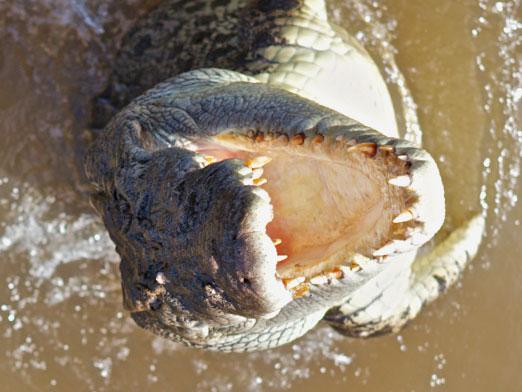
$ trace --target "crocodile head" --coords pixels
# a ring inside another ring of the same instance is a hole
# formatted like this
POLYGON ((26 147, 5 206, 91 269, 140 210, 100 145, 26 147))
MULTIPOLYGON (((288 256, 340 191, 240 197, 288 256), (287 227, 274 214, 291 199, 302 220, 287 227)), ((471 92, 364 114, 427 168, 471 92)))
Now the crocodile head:
MULTIPOLYGON (((287 304, 299 298, 305 305, 310 287, 350 286, 358 273, 364 274, 370 265, 384 265, 396 255, 412 251, 430 239, 440 227, 444 218, 443 188, 436 165, 428 153, 406 141, 385 136, 333 111, 285 91, 245 81, 244 77, 234 73, 226 74, 225 82, 201 82, 203 75, 193 72, 162 84, 134 102, 114 119, 92 149, 87 162, 88 176, 99 186, 101 198, 98 208, 122 258, 121 266, 125 304, 139 324, 170 338, 204 346, 254 324, 260 319, 273 319, 287 304)), ((325 310, 336 304, 333 296, 323 298, 320 307, 325 310)))

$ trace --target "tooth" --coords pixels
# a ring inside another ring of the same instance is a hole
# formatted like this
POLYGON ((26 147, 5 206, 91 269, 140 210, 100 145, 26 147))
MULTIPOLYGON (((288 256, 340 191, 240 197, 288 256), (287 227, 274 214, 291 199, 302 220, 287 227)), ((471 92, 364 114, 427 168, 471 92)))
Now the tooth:
POLYGON ((278 262, 280 262, 285 260, 289 257, 286 255, 277 255, 276 260, 278 262))
POLYGON ((357 269, 355 268, 359 269, 362 269, 358 263, 354 261, 351 261, 349 266, 350 270, 357 269))
POLYGON ((385 145, 381 145, 380 147, 379 145, 379 150, 381 150, 385 152, 392 152, 394 151, 394 147, 393 146, 385 145))
POLYGON ((311 283, 315 285, 320 285, 324 284, 328 282, 328 278, 326 276, 322 275, 319 275, 315 276, 310 279, 310 283, 311 283))
POLYGON ((247 132, 247 136, 250 138, 254 138, 256 133, 253 129, 249 129, 247 132))
POLYGON ((346 266, 342 265, 340 265, 339 268, 342 272, 343 273, 343 277, 349 276, 349 275, 352 271, 351 267, 346 266))
POLYGON ((377 151, 377 145, 374 143, 360 143, 348 148, 348 151, 357 151, 365 154, 370 157, 376 156, 375 155, 377 151))
POLYGON ((379 249, 374 252, 373 251, 373 256, 378 257, 387 256, 394 253, 406 250, 410 247, 408 241, 398 240, 392 240, 379 249))
POLYGON ((373 256, 377 257, 386 256, 390 254, 395 252, 396 248, 396 244, 392 241, 384 245, 384 246, 377 250, 373 252, 373 256))
POLYGON ((373 253, 374 256, 377 257, 387 256, 395 250, 396 249, 387 245, 386 245, 379 249, 378 249, 374 252, 373 253))
POLYGON ((254 193, 266 202, 270 203, 271 201, 269 194, 263 189, 261 188, 253 188, 252 191, 254 193))
POLYGON ((163 285, 167 282, 167 279, 164 273, 162 272, 158 272, 155 279, 158 284, 163 285))
POLYGON ((246 166, 247 166, 253 169, 260 168, 267 164, 268 163, 272 160, 272 158, 265 156, 257 156, 250 159, 245 162, 246 166))
POLYGON ((286 145, 288 143, 289 139, 287 135, 285 134, 281 134, 279 135, 278 135, 276 140, 281 144, 286 145))
POLYGON ((238 173, 244 176, 252 173, 252 169, 251 169, 248 167, 245 166, 241 168, 238 171, 238 173))
POLYGON ((295 145, 301 145, 304 143, 305 137, 303 134, 297 134, 293 136, 292 135, 291 143, 295 145))
POLYGON ((411 178, 407 175, 401 175, 394 178, 389 179, 388 182, 389 184, 394 185, 400 187, 406 187, 410 185, 411 183, 411 178))
POLYGON ((288 289, 291 289, 297 287, 297 286, 305 281, 305 278, 303 277, 300 277, 292 279, 284 280, 285 287, 288 289))
POLYGON ((402 212, 393 219, 393 223, 401 223, 409 221, 415 218, 414 217, 414 216, 410 210, 406 210, 402 212))
POLYGON ((206 164, 211 164, 217 162, 217 158, 216 158, 212 156, 204 156, 204 160, 208 163, 206 164))
POLYGON ((312 142, 315 144, 321 144, 324 140, 324 136, 322 134, 318 134, 313 137, 312 142))
POLYGON ((264 140, 264 134, 263 132, 259 132, 255 137, 255 141, 258 142, 263 142, 264 140))
POLYGON ((269 181, 265 178, 257 178, 253 180, 253 184, 256 186, 261 186, 267 183, 269 181))
POLYGON ((258 168, 253 170, 252 171, 253 175, 253 179, 256 179, 261 177, 263 173, 263 169, 262 168, 258 168))
POLYGON ((278 238, 272 240, 275 247, 276 246, 277 246, 281 244, 282 242, 282 240, 278 238))
POLYGON ((390 253, 391 253, 389 249, 383 248, 378 250, 373 253, 373 256, 378 257, 380 257, 388 255, 390 253))
POLYGON ((310 289, 308 284, 304 283, 302 283, 294 289, 292 294, 294 299, 302 297, 309 294, 310 289))
POLYGON ((341 269, 337 268, 335 268, 327 274, 331 278, 340 279, 343 277, 343 273, 341 269))
POLYGON ((397 158, 401 160, 406 161, 408 160, 408 156, 406 155, 398 155, 397 158))

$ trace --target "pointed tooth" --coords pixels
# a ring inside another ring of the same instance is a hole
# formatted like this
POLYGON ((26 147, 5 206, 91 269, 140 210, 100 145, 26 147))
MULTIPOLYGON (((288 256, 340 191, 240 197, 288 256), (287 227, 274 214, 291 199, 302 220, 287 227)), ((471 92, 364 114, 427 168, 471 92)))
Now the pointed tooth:
POLYGON ((265 137, 264 138, 264 133, 262 132, 258 132, 255 137, 255 141, 258 142, 263 142, 265 137))
POLYGON ((287 135, 285 134, 279 134, 277 137, 276 141, 280 144, 287 145, 289 141, 289 139, 287 135))
POLYGON ((355 145, 348 148, 348 151, 355 151, 363 153, 370 157, 372 157, 376 155, 377 151, 377 145, 374 143, 360 143, 355 145))
POLYGON ((357 269, 362 269, 358 263, 352 260, 353 261, 351 261, 349 266, 350 270, 357 269))
POLYGON ((271 201, 269 194, 263 189, 259 187, 257 187, 252 189, 252 193, 254 193, 255 194, 266 202, 270 203, 271 201))
POLYGON ((209 165, 214 163, 217 162, 217 158, 214 157, 209 155, 210 156, 204 156, 204 160, 205 160, 208 165, 209 163, 209 165))
POLYGON ((384 152, 390 153, 394 152, 394 147, 389 145, 381 145, 380 147, 379 145, 379 150, 383 151, 384 152))
POLYGON ((393 241, 386 244, 382 247, 379 249, 373 252, 373 256, 377 257, 386 256, 387 256, 395 251, 396 249, 395 243, 393 241))
POLYGON ((390 253, 388 249, 384 248, 383 248, 376 250, 373 254, 373 256, 378 257, 386 256, 390 253))
POLYGON ((373 256, 378 257, 384 257, 398 252, 402 252, 407 250, 412 247, 410 246, 411 238, 408 238, 408 240, 393 240, 389 242, 379 249, 373 252, 373 256))
POLYGON ((342 265, 340 265, 339 268, 342 272, 343 274, 343 278, 346 278, 352 271, 351 267, 346 266, 342 265))
POLYGON ((321 285, 327 283, 328 283, 328 278, 324 275, 318 275, 316 276, 315 276, 310 279, 310 283, 311 283, 314 285, 321 285))
POLYGON ((280 262, 285 260, 289 257, 286 255, 277 255, 276 260, 278 262, 280 262))
POLYGON ((301 283, 301 284, 294 288, 293 291, 293 298, 295 299, 308 295, 310 290, 309 284, 305 283, 301 283))
POLYGON ((302 133, 301 133, 294 135, 291 139, 291 143, 295 145, 301 145, 304 143, 305 137, 302 133))
POLYGON ((291 279, 286 279, 284 280, 284 284, 287 289, 291 289, 297 287, 297 286, 305 281, 305 278, 303 277, 299 277, 291 279))
POLYGON ((340 279, 343 277, 343 273, 341 269, 336 267, 328 273, 329 278, 340 279))
POLYGON ((267 183, 269 181, 265 178, 257 178, 253 180, 253 185, 257 186, 261 186, 267 183))
POLYGON ((253 179, 257 179, 261 177, 263 173, 263 169, 262 168, 258 168, 253 170, 252 171, 253 175, 253 179))
POLYGON ((321 144, 324 140, 324 136, 321 134, 317 134, 313 137, 312 142, 312 143, 317 144, 321 144))
POLYGON ((392 222, 395 223, 401 223, 409 221, 414 219, 414 217, 413 213, 409 210, 405 210, 395 217, 392 222))
POLYGON ((389 179, 388 182, 389 184, 394 185, 400 187, 406 187, 410 185, 411 185, 411 180, 410 176, 406 175, 401 175, 394 178, 389 179))
POLYGON ((238 171, 238 173, 244 176, 245 176, 252 173, 252 169, 251 169, 248 167, 245 166, 241 168, 238 171))
POLYGON ((261 168, 272 160, 272 158, 265 156, 257 156, 250 159, 245 162, 245 165, 253 169, 261 168))
POLYGON ((279 238, 274 239, 272 240, 275 247, 276 246, 277 246, 281 244, 282 242, 283 241, 279 238))

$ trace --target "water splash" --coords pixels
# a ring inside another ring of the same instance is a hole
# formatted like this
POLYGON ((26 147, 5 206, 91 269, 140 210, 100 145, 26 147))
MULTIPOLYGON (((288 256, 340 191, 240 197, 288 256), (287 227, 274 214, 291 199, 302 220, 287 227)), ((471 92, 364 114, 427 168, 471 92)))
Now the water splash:
POLYGON ((491 209, 490 214, 494 224, 491 228, 492 240, 489 246, 495 246, 501 228, 518 202, 520 170, 522 162, 522 106, 520 100, 520 91, 522 91, 522 44, 522 7, 520 1, 501 2, 490 0, 480 0, 478 5, 480 9, 480 15, 472 33, 479 51, 476 57, 476 64, 483 80, 484 111, 489 114, 488 139, 485 144, 487 153, 483 163, 483 185, 481 193, 481 204, 485 210, 491 209), (494 54, 496 58, 491 55, 491 43, 495 44, 494 54))

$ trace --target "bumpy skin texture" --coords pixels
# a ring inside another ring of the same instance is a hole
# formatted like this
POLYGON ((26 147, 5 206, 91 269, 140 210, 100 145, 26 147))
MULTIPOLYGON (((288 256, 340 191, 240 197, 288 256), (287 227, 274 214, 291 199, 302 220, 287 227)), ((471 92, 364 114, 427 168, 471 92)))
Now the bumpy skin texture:
POLYGON ((224 1, 196 0, 188 2, 184 0, 170 0, 162 3, 146 17, 138 21, 123 41, 108 87, 97 100, 94 112, 94 127, 103 127, 117 111, 146 90, 171 77, 194 69, 210 67, 228 69, 252 76, 265 83, 286 89, 328 107, 377 129, 386 135, 398 136, 396 122, 410 128, 407 118, 416 115, 406 108, 397 108, 395 117, 387 88, 376 66, 363 48, 343 30, 329 23, 323 1, 307 0, 268 1, 264 0, 228 0, 224 1))
MULTIPOLYGON (((204 1, 184 3, 187 12, 172 16, 179 2, 167 3, 138 23, 127 39, 108 90, 98 101, 97 124, 105 123, 105 117, 166 76, 197 67, 215 65, 239 70, 243 73, 217 69, 202 69, 171 78, 139 97, 114 116, 89 151, 85 165, 87 176, 98 189, 93 201, 120 253, 124 304, 139 325, 155 333, 191 346, 224 351, 252 351, 277 346, 299 337, 323 318, 343 333, 352 336, 368 336, 399 329, 452 282, 477 249, 483 231, 483 219, 477 217, 425 257, 415 259, 416 249, 430 239, 442 223, 444 216, 442 187, 435 163, 427 153, 408 142, 386 136, 305 97, 324 103, 330 97, 295 81, 312 80, 339 58, 343 61, 365 53, 356 44, 343 42, 334 31, 323 33, 334 43, 320 51, 315 41, 297 42, 306 29, 327 25, 324 4, 319 1, 246 2, 241 4, 204 1), (275 276, 275 250, 264 230, 272 208, 263 190, 250 185, 241 160, 233 159, 208 165, 190 148, 191 144, 229 130, 244 131, 251 129, 257 132, 281 131, 287 135, 346 137, 360 143, 371 143, 392 148, 411 162, 413 182, 419 198, 421 224, 414 240, 405 242, 382 262, 370 255, 355 269, 344 269, 342 277, 325 285, 311 286, 310 295, 292 300, 290 293, 275 276), (283 52, 288 47, 306 57, 312 54, 322 69, 298 68, 299 60, 283 52), (284 28, 290 25, 306 26, 294 37, 284 28), (212 45, 216 35, 223 34, 219 45, 212 45), (194 21, 206 16, 204 27, 194 21)), ((375 103, 392 107, 381 77, 369 57, 365 66, 377 91, 375 103)))

